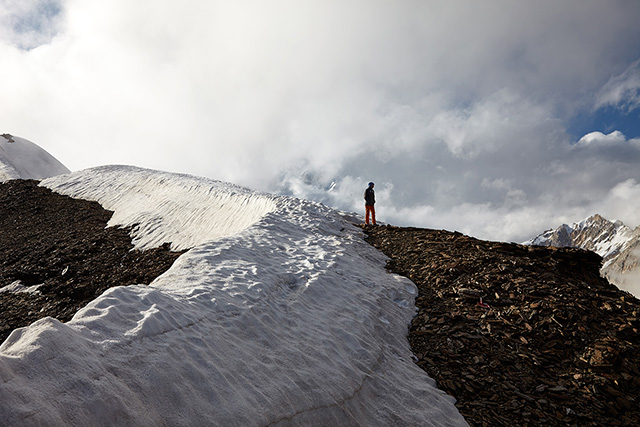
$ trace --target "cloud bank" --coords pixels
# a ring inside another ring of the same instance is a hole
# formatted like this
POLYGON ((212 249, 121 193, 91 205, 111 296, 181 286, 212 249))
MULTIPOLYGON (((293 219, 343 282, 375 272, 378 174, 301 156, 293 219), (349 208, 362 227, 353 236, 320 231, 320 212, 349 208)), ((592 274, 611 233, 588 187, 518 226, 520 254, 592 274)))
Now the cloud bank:
POLYGON ((32 0, 28 2, 3 2, 0 12, 14 21, 0 25, 2 67, 0 117, 3 130, 35 141, 73 170, 103 164, 122 163, 212 177, 265 190, 318 200, 343 210, 363 211, 362 193, 368 181, 376 181, 378 219, 390 223, 457 230, 486 239, 520 241, 558 224, 575 222, 595 213, 636 226, 640 224, 638 201, 640 143, 637 136, 595 129, 577 140, 568 134, 567 127, 580 111, 609 107, 633 111, 638 108, 640 42, 640 2, 583 0, 523 2, 491 1, 319 1, 160 1, 32 0), (14 22, 30 23, 22 34, 14 22))

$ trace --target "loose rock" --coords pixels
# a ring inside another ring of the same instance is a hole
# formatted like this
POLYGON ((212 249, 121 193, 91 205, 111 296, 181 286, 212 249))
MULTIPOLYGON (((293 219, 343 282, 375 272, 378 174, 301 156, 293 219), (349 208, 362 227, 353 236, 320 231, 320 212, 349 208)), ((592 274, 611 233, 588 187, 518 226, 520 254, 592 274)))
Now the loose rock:
POLYGON ((64 322, 70 320, 77 311, 110 287, 134 284, 148 284, 169 268, 180 253, 170 251, 168 244, 156 249, 141 251, 133 249, 129 229, 106 226, 113 213, 102 208, 98 203, 75 199, 52 192, 32 180, 12 180, 0 185, 0 289, 10 286, 14 291, 0 292, 0 342, 4 341, 13 329, 28 325, 41 318, 50 316, 64 322), (24 292, 14 292, 20 288, 24 292))
POLYGON ((454 232, 385 226, 363 226, 368 241, 389 257, 387 268, 412 280, 420 288, 416 303, 418 311, 411 325, 408 338, 420 366, 437 382, 439 387, 456 398, 460 412, 472 426, 554 425, 599 426, 623 426, 640 425, 640 319, 640 300, 614 286, 599 276, 601 257, 592 252, 571 248, 536 247, 505 243, 483 241, 454 232))

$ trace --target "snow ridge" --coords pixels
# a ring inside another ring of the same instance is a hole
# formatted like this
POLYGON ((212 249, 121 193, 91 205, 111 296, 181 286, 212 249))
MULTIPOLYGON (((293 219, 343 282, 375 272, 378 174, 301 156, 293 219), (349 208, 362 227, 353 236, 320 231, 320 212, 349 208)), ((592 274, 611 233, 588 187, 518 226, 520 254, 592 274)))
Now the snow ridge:
POLYGON ((43 149, 37 145, 25 139, 7 134, 2 134, 0 137, 0 183, 12 179, 41 179, 61 174, 69 173, 69 170, 56 159, 43 149))
POLYGON ((194 177, 120 166, 90 169, 43 182, 55 191, 92 198, 115 210, 114 224, 139 224, 135 236, 141 248, 172 240, 176 246, 195 245, 149 286, 114 287, 89 304, 65 325, 49 317, 16 331, 0 346, 1 419, 9 425, 164 425, 179 426, 364 425, 375 426, 398 425, 450 426, 467 425, 453 403, 414 362, 405 334, 414 312, 415 285, 405 278, 385 272, 385 257, 363 240, 362 231, 345 220, 338 212, 313 202, 256 193, 232 185, 194 177))
POLYGON ((134 226, 134 245, 140 249, 157 247, 166 242, 172 242, 172 249, 181 250, 193 247, 206 241, 238 233, 276 208, 275 196, 260 194, 239 186, 187 175, 178 175, 160 172, 151 173, 146 169, 130 166, 103 166, 92 169, 90 173, 82 170, 69 176, 55 177, 45 180, 40 184, 57 192, 73 197, 99 202, 104 208, 115 212, 109 223, 110 226, 134 226), (87 173, 91 175, 91 186, 86 185, 87 173))

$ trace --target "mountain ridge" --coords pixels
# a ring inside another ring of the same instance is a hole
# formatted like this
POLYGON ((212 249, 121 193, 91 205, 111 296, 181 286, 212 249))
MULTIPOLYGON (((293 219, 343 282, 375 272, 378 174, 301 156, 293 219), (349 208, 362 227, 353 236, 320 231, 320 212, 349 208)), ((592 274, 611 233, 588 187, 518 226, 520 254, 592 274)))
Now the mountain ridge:
MULTIPOLYGON (((640 381, 636 357, 640 350, 640 301, 599 276, 602 258, 594 252, 572 248, 560 249, 482 241, 455 232, 395 227, 363 227, 371 247, 350 216, 312 202, 260 194, 239 187, 202 178, 120 166, 104 166, 44 180, 41 185, 63 195, 61 205, 72 218, 83 211, 71 204, 72 198, 97 202, 113 212, 109 226, 125 227, 137 248, 168 250, 169 242, 186 250, 167 271, 146 287, 115 276, 107 262, 100 262, 87 279, 77 281, 79 267, 65 264, 77 254, 110 252, 100 234, 69 221, 55 230, 76 239, 71 252, 63 256, 58 243, 39 245, 12 233, 30 231, 33 239, 49 231, 42 197, 33 197, 31 205, 19 208, 9 204, 21 198, 19 190, 8 197, 6 207, 19 217, 5 224, 8 247, 0 255, 11 258, 14 241, 29 249, 38 247, 55 258, 14 272, 7 282, 23 281, 30 291, 48 292, 51 277, 62 276, 63 299, 54 293, 44 294, 44 318, 14 331, 0 347, 1 419, 12 425, 172 424, 191 425, 206 421, 229 425, 381 425, 567 425, 637 425, 640 381), (67 296, 102 291, 85 287, 86 280, 102 283, 107 276, 117 281, 63 324, 54 317, 70 316, 67 296), (19 221, 27 213, 45 213, 45 221, 19 221)), ((132 242, 126 237, 125 251, 110 258, 121 271, 132 242)), ((36 184, 22 179, 11 180, 7 188, 27 190, 36 184)))
MULTIPOLYGON (((560 426, 570 422, 585 425, 626 425, 640 418, 638 412, 640 373, 631 361, 640 348, 638 315, 640 304, 638 300, 609 284, 597 273, 602 258, 593 252, 574 248, 556 249, 478 240, 455 232, 387 226, 363 227, 369 243, 389 256, 387 268, 412 280, 419 288, 416 302, 417 312, 411 323, 408 336, 417 365, 437 381, 438 387, 457 399, 457 407, 470 425, 510 425, 528 423, 560 426)), ((71 318, 69 295, 86 293, 91 277, 80 278, 79 266, 86 264, 85 254, 113 250, 101 246, 109 239, 72 221, 57 227, 57 232, 74 237, 76 244, 66 260, 56 250, 51 254, 64 265, 77 255, 79 264, 68 264, 68 270, 61 276, 58 268, 53 271, 63 282, 60 294, 49 292, 50 279, 40 288, 44 311, 35 306, 27 309, 42 316, 71 318)), ((53 210, 42 203, 49 197, 59 200, 58 206, 73 215, 79 213, 78 202, 97 208, 97 204, 58 195, 27 180, 14 180, 0 186, 0 190, 9 189, 9 198, 20 203, 21 208, 4 203, 7 209, 51 215, 53 210), (30 189, 37 189, 39 193, 28 198, 30 189)), ((98 282, 114 275, 105 259, 91 270, 98 282)), ((23 297, 12 302, 2 301, 6 313, 25 311, 23 297)), ((137 268, 141 257, 156 259, 161 253, 148 250, 130 255, 137 268)), ((29 221, 30 227, 46 227, 32 230, 33 237, 46 232, 47 222, 29 221)), ((3 235, 11 245, 14 229, 3 227, 3 235)), ((124 268, 121 259, 131 247, 130 239, 126 251, 115 258, 119 271, 124 268)), ((40 246, 47 253, 47 246, 21 239, 26 248, 40 246)), ((39 260, 40 254, 34 250, 33 257, 39 260)), ((5 283, 16 279, 11 275, 5 283)), ((6 258, 11 251, 2 251, 6 258)))
POLYGON ((628 290, 636 295, 640 295, 640 227, 632 229, 619 220, 611 221, 599 214, 595 214, 585 219, 572 225, 564 224, 556 228, 545 231, 524 244, 561 247, 577 247, 595 252, 603 257, 603 264, 601 268, 601 274, 622 289, 628 290))
MULTIPOLYGON (((283 196, 273 196, 210 179, 123 166, 93 168, 41 181, 40 185, 67 196, 93 201, 113 211, 110 226, 132 226, 133 244, 145 250, 168 241, 177 247, 194 246, 173 262, 172 267, 147 286, 124 284, 105 290, 64 324, 50 315, 12 333, 0 346, 0 417, 6 425, 195 425, 209 423, 231 426, 298 425, 466 425, 451 396, 436 388, 432 379, 412 361, 406 330, 414 311, 415 285, 405 278, 384 273, 384 255, 364 241, 362 233, 339 212, 317 203, 283 196)), ((75 231, 91 247, 91 237, 75 231)))

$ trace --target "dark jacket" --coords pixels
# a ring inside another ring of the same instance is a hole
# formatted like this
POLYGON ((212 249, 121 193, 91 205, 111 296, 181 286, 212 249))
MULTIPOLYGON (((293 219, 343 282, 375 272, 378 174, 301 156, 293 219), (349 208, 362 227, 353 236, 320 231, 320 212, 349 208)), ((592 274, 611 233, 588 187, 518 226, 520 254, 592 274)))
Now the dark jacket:
POLYGON ((365 201, 366 201, 365 205, 368 205, 373 206, 375 203, 375 194, 373 188, 368 188, 365 190, 364 197, 365 201))

